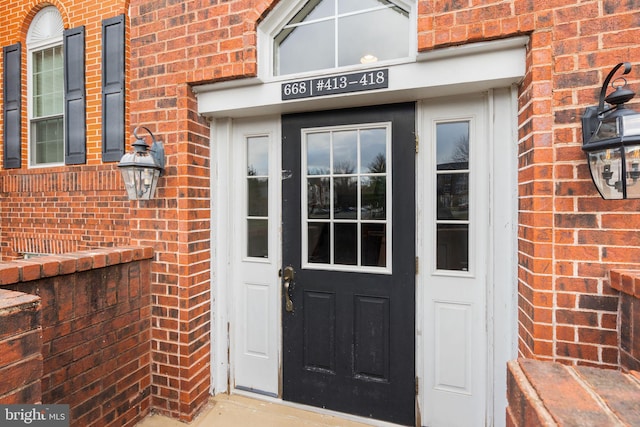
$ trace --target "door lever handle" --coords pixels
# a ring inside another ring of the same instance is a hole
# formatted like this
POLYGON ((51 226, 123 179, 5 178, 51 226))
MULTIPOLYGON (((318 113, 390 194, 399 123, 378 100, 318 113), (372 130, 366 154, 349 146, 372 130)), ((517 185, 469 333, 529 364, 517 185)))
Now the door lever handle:
POLYGON ((285 310, 288 312, 294 312, 293 303, 291 299, 290 292, 292 290, 295 273, 293 267, 287 266, 284 270, 283 277, 283 281, 285 300, 285 310))

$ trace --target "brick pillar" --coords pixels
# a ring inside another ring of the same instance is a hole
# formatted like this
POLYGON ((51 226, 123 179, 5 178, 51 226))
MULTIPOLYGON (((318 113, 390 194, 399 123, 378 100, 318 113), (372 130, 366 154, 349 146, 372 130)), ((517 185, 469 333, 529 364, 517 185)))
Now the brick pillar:
POLYGON ((133 237, 138 242, 155 247, 156 257, 152 270, 152 405, 158 412, 190 422, 209 397, 210 382, 210 330, 211 318, 210 295, 210 220, 209 129, 205 120, 197 116, 195 98, 187 84, 168 85, 166 90, 175 93, 175 98, 156 100, 159 106, 172 105, 171 117, 157 121, 156 113, 168 114, 168 111, 158 110, 155 114, 134 113, 132 123, 149 127, 158 139, 163 140, 166 153, 166 169, 159 182, 155 200, 148 202, 134 202, 133 237))
POLYGON ((554 290, 553 269, 553 208, 554 194, 553 171, 554 153, 552 139, 551 99, 552 95, 551 66, 552 54, 551 45, 552 31, 533 32, 527 56, 527 75, 520 88, 519 103, 519 233, 519 269, 518 273, 519 295, 518 301, 519 351, 522 356, 548 358, 553 356, 553 294, 554 290))

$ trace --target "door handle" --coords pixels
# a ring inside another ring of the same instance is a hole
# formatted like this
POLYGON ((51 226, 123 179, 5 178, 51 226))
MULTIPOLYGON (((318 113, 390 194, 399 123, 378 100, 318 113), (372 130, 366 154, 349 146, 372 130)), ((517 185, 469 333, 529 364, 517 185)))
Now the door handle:
POLYGON ((292 266, 287 266, 284 270, 283 277, 283 281, 285 300, 285 310, 288 312, 294 312, 293 303, 290 296, 290 292, 293 286, 293 282, 295 274, 295 271, 292 266))

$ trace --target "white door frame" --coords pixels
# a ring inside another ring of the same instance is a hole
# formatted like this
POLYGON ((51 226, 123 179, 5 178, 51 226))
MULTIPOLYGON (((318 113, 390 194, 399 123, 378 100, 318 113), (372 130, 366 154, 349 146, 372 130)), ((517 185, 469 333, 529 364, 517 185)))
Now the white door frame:
MULTIPOLYGON (((397 102, 483 92, 487 93, 489 137, 493 140, 488 155, 490 173, 489 192, 492 205, 501 209, 491 209, 489 258, 500 261, 498 269, 494 261, 488 265, 487 280, 492 285, 487 287, 488 337, 487 377, 495 379, 487 384, 487 425, 503 425, 506 402, 506 362, 517 355, 517 86, 525 74, 525 47, 528 37, 478 43, 421 54, 415 62, 389 66, 389 88, 380 91, 283 102, 280 97, 281 78, 270 81, 242 80, 195 87, 200 113, 212 119, 211 135, 212 241, 212 385, 211 392, 215 394, 230 391, 229 340, 231 300, 229 293, 229 236, 217 231, 226 230, 230 213, 225 207, 232 205, 229 187, 229 145, 232 139, 234 118, 397 102)), ((416 368, 419 384, 424 385, 425 371, 425 344, 422 333, 425 329, 424 274, 419 272, 416 305, 416 368)), ((418 402, 419 411, 426 415, 431 409, 423 391, 419 389, 418 402)), ((417 254, 425 257, 425 243, 417 240, 417 254)), ((418 224, 423 216, 418 207, 417 218, 418 224)))

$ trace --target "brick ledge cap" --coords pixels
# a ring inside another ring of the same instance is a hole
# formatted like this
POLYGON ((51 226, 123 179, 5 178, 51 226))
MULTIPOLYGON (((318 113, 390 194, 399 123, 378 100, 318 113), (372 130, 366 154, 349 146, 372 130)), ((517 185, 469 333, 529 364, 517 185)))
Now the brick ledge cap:
POLYGON ((614 289, 637 298, 640 298, 640 270, 626 269, 616 269, 609 272, 610 286, 614 289))
POLYGON ((27 260, 17 260, 0 263, 0 285, 5 285, 36 280, 49 277, 104 267, 106 266, 149 259, 153 259, 154 253, 153 248, 148 246, 120 246, 109 248, 101 248, 69 253, 57 254, 31 258, 27 260))

